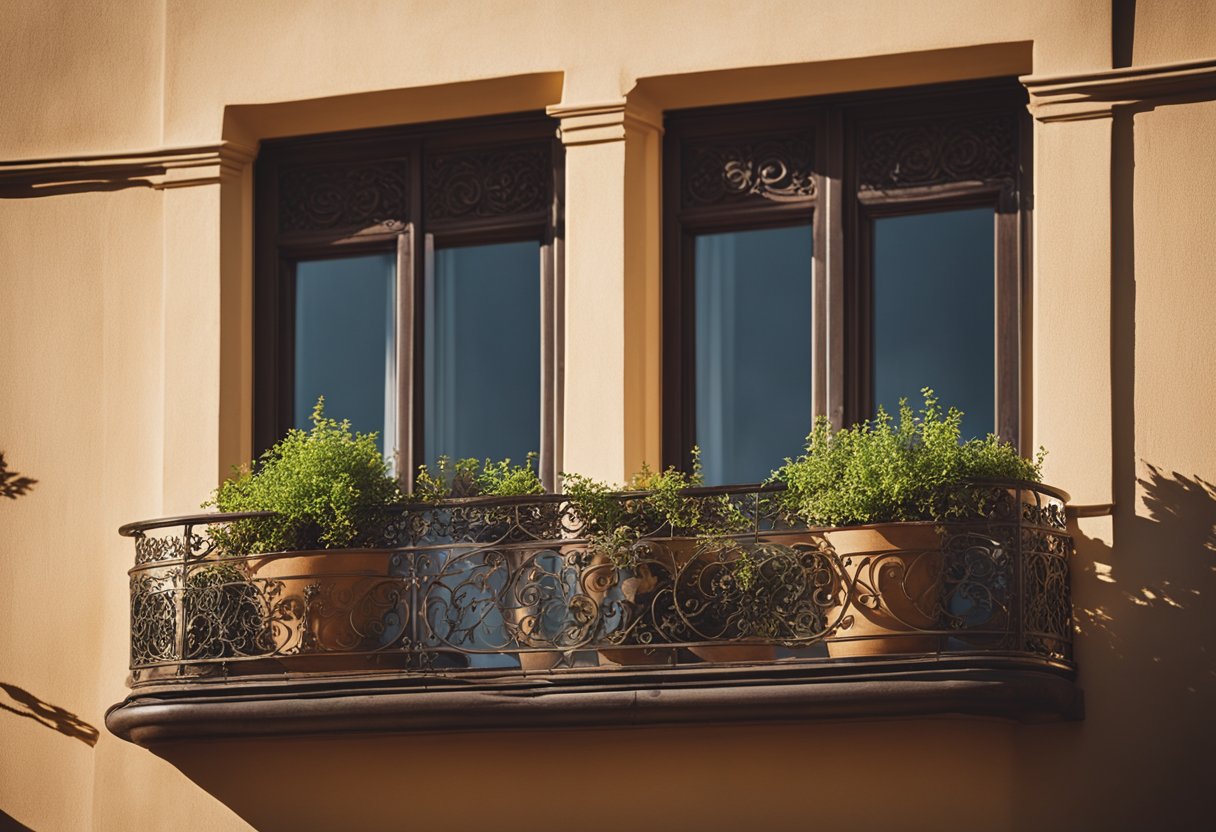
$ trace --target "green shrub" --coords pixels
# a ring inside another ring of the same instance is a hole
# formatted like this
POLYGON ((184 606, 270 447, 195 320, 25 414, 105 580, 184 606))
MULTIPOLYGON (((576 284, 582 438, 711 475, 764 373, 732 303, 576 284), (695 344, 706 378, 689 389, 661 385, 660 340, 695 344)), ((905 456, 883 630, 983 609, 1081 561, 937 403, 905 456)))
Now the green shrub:
POLYGON ((377 446, 376 434, 352 433, 347 419, 341 422, 325 417, 323 396, 313 409, 311 430, 293 429, 253 465, 238 470, 216 490, 207 504, 223 512, 276 511, 276 518, 245 520, 214 528, 210 534, 221 550, 232 555, 309 549, 378 546, 380 530, 388 515, 388 507, 402 499, 399 488, 377 446))
POLYGON ((699 448, 693 447, 693 471, 687 474, 672 467, 656 472, 646 464, 622 488, 576 474, 563 474, 564 491, 594 548, 608 555, 617 566, 631 565, 633 545, 656 526, 665 526, 670 535, 695 536, 707 545, 718 545, 727 535, 747 529, 751 522, 727 496, 691 498, 684 493, 686 489, 704 485, 699 448), (626 495, 630 492, 641 492, 639 497, 630 499, 626 495))
POLYGON ((510 458, 495 462, 488 459, 481 462, 471 457, 452 462, 446 455, 438 458, 434 472, 425 464, 419 466, 413 499, 422 502, 433 502, 448 498, 480 496, 519 496, 545 493, 537 472, 537 454, 531 451, 523 464, 512 465, 510 458))
POLYGON ((943 520, 963 515, 973 508, 964 483, 973 479, 1014 479, 1039 481, 1044 450, 1033 461, 1020 457, 1013 445, 991 435, 983 439, 961 440, 962 413, 953 407, 944 413, 931 389, 924 388, 924 407, 915 413, 905 400, 900 401, 898 423, 880 408, 875 419, 834 432, 825 418, 818 418, 807 441, 805 453, 774 472, 770 481, 783 483, 787 489, 777 497, 785 513, 811 525, 836 526, 911 520, 943 520))

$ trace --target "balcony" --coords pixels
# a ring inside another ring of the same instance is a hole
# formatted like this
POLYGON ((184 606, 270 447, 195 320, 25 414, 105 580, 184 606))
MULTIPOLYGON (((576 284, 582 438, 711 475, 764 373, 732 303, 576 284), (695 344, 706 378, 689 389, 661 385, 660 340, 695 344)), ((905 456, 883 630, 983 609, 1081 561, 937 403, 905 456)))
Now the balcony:
POLYGON ((1065 494, 1040 484, 973 483, 975 511, 958 521, 828 529, 791 526, 778 512, 771 488, 690 489, 685 496, 735 508, 748 518, 749 531, 711 539, 690 538, 656 520, 625 550, 610 552, 587 536, 565 497, 471 498, 395 509, 384 526, 385 548, 220 556, 207 531, 218 523, 270 521, 265 514, 201 515, 129 524, 119 531, 135 541, 135 565, 131 570, 131 695, 107 713, 107 724, 117 735, 141 744, 196 737, 359 731, 690 722, 955 713, 1030 719, 1081 717, 1081 696, 1073 681, 1069 560, 1074 544, 1065 529, 1065 494))

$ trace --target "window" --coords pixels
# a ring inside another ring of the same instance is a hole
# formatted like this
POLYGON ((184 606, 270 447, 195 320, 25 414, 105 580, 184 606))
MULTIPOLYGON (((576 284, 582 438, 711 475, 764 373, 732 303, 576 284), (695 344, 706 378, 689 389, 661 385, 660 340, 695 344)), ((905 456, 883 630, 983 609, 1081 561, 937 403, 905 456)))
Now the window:
POLYGON ((691 446, 700 445, 708 484, 760 481, 803 441, 813 416, 824 413, 839 425, 871 417, 879 405, 891 411, 903 396, 914 402, 925 385, 966 412, 964 430, 972 435, 997 434, 1018 441, 1022 216, 1026 117, 1024 92, 1015 81, 995 82, 669 113, 664 142, 664 463, 687 467, 691 446))
POLYGON ((306 427, 317 396, 324 395, 329 416, 350 419, 355 430, 380 432, 383 451, 406 481, 418 465, 443 455, 522 459, 529 451, 539 451, 542 478, 553 483, 558 413, 555 391, 557 308, 561 146, 555 139, 555 123, 541 113, 518 116, 267 142, 257 162, 258 240, 256 289, 255 436, 259 448, 269 447, 288 427, 306 427))

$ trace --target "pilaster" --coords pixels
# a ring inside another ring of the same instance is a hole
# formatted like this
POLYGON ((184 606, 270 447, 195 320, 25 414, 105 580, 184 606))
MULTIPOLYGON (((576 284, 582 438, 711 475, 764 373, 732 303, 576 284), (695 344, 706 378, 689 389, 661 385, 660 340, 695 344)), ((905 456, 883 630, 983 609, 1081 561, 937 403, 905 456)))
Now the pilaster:
POLYGON ((565 373, 564 466, 569 470, 621 482, 646 462, 656 467, 660 460, 660 204, 661 114, 632 97, 615 101, 551 106, 547 112, 560 121, 560 134, 566 149, 565 373))

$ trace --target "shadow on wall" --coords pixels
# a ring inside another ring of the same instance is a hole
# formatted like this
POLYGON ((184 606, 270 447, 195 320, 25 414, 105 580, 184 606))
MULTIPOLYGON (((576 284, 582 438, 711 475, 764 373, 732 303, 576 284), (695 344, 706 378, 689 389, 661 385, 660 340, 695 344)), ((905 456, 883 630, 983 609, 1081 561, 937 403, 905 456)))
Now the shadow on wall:
POLYGON ((1086 598, 1075 600, 1077 625, 1090 650, 1105 650, 1117 663, 1125 664, 1129 683, 1136 683, 1136 673, 1152 674, 1151 687, 1174 692, 1182 703, 1210 703, 1216 692, 1216 486, 1200 478, 1165 472, 1145 462, 1145 475, 1136 480, 1144 510, 1115 519, 1115 550, 1089 538, 1084 541, 1095 559, 1084 568, 1091 580, 1086 598))
POLYGON ((32 832, 31 827, 26 826, 18 821, 2 810, 0 810, 0 832, 32 832))
POLYGON ((15 705, 0 700, 0 710, 31 719, 64 735, 83 742, 91 747, 96 745, 99 737, 99 730, 70 711, 45 702, 22 688, 8 683, 0 683, 0 688, 15 705))
POLYGON ((0 498, 15 499, 28 493, 38 481, 21 475, 17 472, 8 469, 3 452, 0 452, 0 498))
POLYGON ((1021 753, 1016 769, 1021 793, 1047 795, 1067 782, 1066 796, 1021 804, 1015 827, 1047 831, 1081 829, 1196 829, 1210 826, 1212 753, 1216 730, 1211 714, 1216 695, 1216 485, 1199 477, 1166 471, 1141 461, 1139 476, 1120 480, 1112 529, 1114 546, 1072 530, 1078 543, 1072 583, 1080 683, 1086 694, 1086 721, 1064 725, 1023 726, 1021 753))

